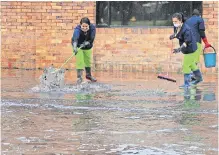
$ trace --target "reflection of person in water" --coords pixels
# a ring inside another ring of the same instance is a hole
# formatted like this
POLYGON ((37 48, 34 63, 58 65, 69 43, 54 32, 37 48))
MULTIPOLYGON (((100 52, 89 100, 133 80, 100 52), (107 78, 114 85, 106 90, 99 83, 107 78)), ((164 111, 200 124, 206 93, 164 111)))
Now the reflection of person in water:
POLYGON ((190 89, 185 89, 184 92, 185 96, 184 94, 184 99, 194 100, 199 101, 201 100, 201 90, 196 87, 194 87, 190 89))
POLYGON ((94 96, 93 94, 81 94, 79 93, 75 95, 75 97, 78 103, 79 102, 83 102, 92 100, 94 96))
POLYGON ((193 87, 189 89, 184 89, 184 107, 187 108, 191 108, 198 107, 200 106, 199 101, 200 101, 202 97, 201 92, 201 90, 196 87, 193 87))

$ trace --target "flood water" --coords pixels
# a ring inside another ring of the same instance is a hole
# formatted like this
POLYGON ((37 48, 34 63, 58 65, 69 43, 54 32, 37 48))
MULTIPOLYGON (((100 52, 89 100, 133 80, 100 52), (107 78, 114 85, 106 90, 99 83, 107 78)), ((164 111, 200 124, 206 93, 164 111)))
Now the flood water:
POLYGON ((65 86, 61 89, 49 91, 44 91, 39 86, 40 82, 39 78, 44 71, 12 70, 2 69, 1 75, 1 154, 6 155, 114 155, 218 155, 218 82, 217 75, 204 75, 204 81, 195 88, 185 91, 178 88, 183 82, 183 75, 171 74, 177 81, 177 83, 170 82, 165 80, 158 79, 156 74, 148 73, 101 72, 96 72, 92 74, 97 78, 98 82, 94 83, 85 82, 81 85, 76 85, 76 76, 75 71, 65 71, 65 86))

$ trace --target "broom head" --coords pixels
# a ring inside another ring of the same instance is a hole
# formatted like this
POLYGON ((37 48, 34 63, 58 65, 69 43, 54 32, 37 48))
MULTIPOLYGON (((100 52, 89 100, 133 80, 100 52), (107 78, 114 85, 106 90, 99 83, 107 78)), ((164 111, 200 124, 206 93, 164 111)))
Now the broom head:
POLYGON ((173 82, 175 82, 177 81, 173 78, 168 76, 169 75, 164 75, 160 74, 157 76, 157 78, 162 79, 173 82))

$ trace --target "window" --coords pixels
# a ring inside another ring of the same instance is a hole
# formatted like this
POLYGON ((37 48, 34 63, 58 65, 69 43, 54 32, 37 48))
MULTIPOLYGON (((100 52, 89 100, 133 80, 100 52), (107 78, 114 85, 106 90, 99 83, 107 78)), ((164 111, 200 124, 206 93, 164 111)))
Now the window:
POLYGON ((96 10, 96 23, 97 27, 110 27, 129 26, 133 27, 133 26, 137 27, 138 26, 170 26, 172 25, 171 16, 176 12, 183 12, 186 17, 188 17, 192 15, 193 8, 194 9, 198 9, 201 13, 202 11, 202 1, 97 1, 96 10))

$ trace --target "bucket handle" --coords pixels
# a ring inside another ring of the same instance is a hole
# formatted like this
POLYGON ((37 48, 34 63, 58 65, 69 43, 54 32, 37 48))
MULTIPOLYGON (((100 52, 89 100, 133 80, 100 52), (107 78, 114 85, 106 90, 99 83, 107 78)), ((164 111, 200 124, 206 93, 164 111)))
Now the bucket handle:
MULTIPOLYGON (((216 51, 214 47, 212 46, 209 47, 213 48, 213 49, 216 54, 216 51)), ((203 50, 203 55, 204 53, 204 52, 206 48, 206 46, 203 50)))

